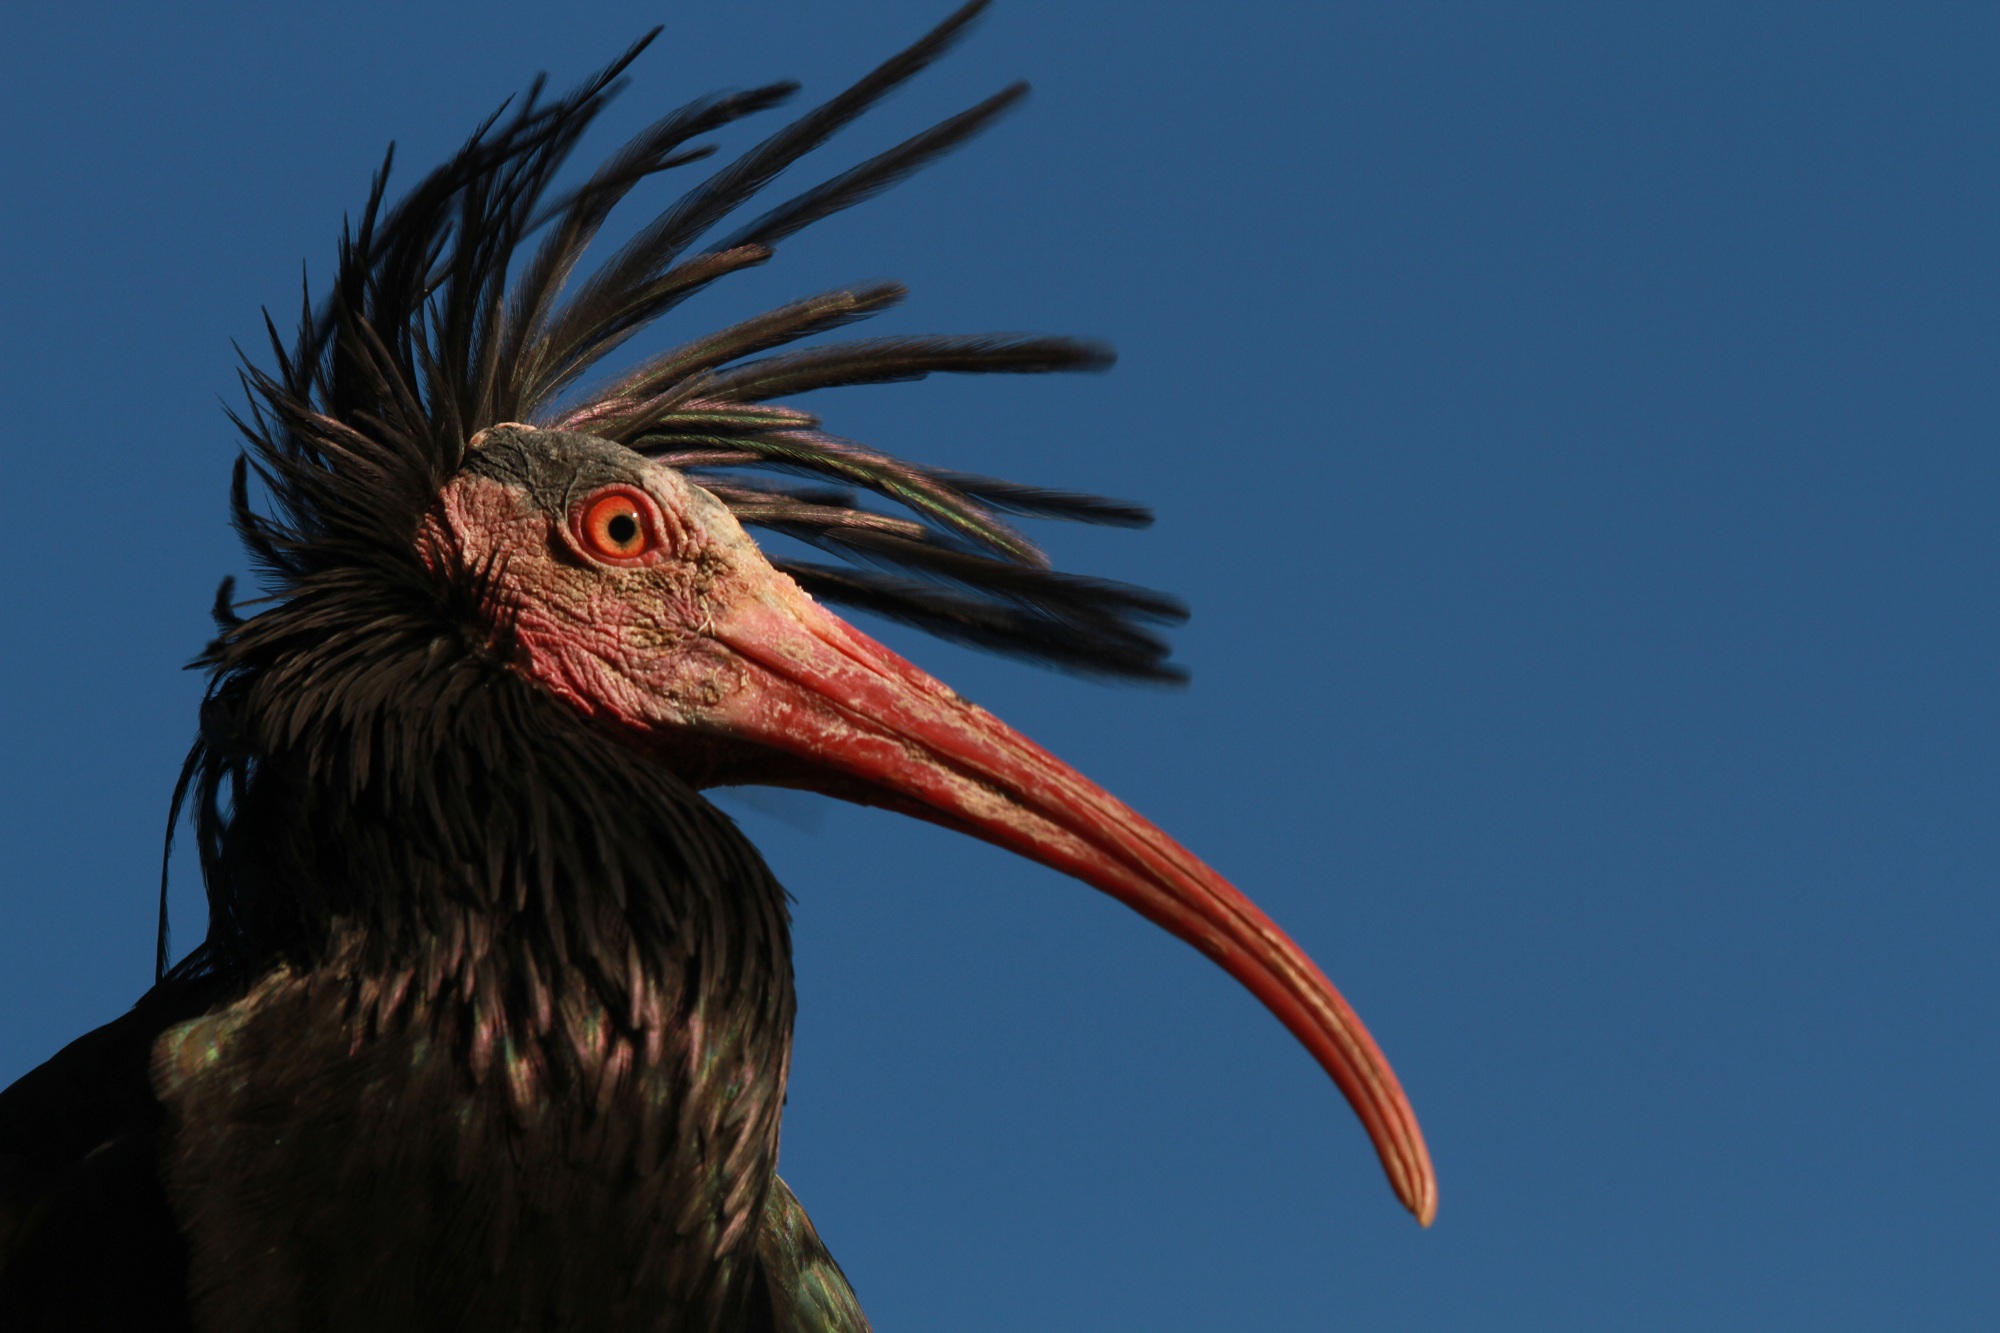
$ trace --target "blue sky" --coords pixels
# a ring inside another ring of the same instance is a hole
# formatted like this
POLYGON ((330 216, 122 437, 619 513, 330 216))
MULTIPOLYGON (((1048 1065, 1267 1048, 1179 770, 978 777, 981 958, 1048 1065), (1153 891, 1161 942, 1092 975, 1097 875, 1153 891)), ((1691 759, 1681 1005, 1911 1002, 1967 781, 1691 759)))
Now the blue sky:
MULTIPOLYGON (((1398 1209, 1336 1091, 1266 1013, 1194 953, 1081 886, 935 828, 820 802, 735 808, 795 895, 801 1012, 783 1166, 881 1329, 1987 1328, 2000 1319, 2000 707, 2000 457, 2000 10, 1984 5, 1154 5, 1006 0, 964 49, 815 160, 836 169, 1022 76, 1037 95, 990 136, 908 186, 789 242, 779 261, 689 306, 657 343, 837 283, 894 275, 914 290, 883 330, 1030 329, 1107 337, 1123 358, 1109 376, 842 390, 814 401, 838 431, 924 460, 1153 503, 1150 533, 1044 529, 1064 566, 1169 588, 1191 602, 1185 691, 1106 688, 866 625, 1127 799, 1236 881, 1311 950, 1372 1026, 1415 1101, 1442 1176, 1441 1214, 1425 1234, 1398 1209)), ((124 1008, 149 983, 159 831, 200 688, 187 672, 218 577, 244 568, 224 525, 234 339, 253 345, 265 303, 287 318, 389 140, 421 170, 540 68, 566 86, 657 21, 669 26, 587 153, 695 93, 793 75, 824 95, 941 16, 945 4, 709 5, 408 5, 11 6, 1 20, 0 383, 9 418, 0 499, 0 1082, 124 1008)), ((200 928, 192 866, 174 897, 183 946, 200 928)))

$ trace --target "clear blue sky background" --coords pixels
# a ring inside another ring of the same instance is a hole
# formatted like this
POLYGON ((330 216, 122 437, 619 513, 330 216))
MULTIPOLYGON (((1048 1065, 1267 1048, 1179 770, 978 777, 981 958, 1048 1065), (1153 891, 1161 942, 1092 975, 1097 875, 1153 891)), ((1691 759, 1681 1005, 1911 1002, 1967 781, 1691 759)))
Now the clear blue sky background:
MULTIPOLYGON (((818 160, 839 167, 1023 75, 1038 95, 990 137, 913 183, 790 243, 780 261, 704 298, 652 344, 839 282, 896 275, 916 293, 884 329, 1077 331, 1115 341, 1124 360, 1108 377, 850 389, 816 401, 842 432, 923 459, 1153 502, 1153 532, 1048 531, 1065 565, 1171 588, 1191 601, 1187 691, 1111 689, 882 631, 883 635, 1132 801, 1241 884, 1313 951, 1375 1029, 1418 1106, 1443 1178, 1440 1221, 1424 1234, 1395 1206, 1347 1108, 1274 1021, 1196 954, 1080 886, 939 830, 843 807, 738 808, 795 894, 802 1009, 783 1164, 882 1329, 1963 1329, 2000 1327, 2000 717, 2000 459, 2000 9, 1990 5, 1163 5, 1005 0, 973 42, 818 160)), ((254 344, 265 302, 289 315, 389 139, 423 168, 540 68, 569 84, 657 20, 670 25, 593 147, 697 92, 794 74, 823 96, 925 27, 946 4, 105 5, 6 7, 0 587, 0 1081, 121 1010, 149 983, 157 841, 199 688, 179 667, 201 644, 216 579, 244 566, 224 527, 233 338, 254 344)), ((175 892, 182 945, 200 930, 191 866, 175 892)))

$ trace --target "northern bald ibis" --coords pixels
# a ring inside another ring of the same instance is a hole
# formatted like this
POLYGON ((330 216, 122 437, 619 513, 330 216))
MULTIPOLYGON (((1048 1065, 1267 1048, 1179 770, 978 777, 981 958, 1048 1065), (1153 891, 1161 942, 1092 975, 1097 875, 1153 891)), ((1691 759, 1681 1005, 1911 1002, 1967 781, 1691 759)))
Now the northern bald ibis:
POLYGON ((1052 373, 1107 365, 1103 347, 1053 336, 894 337, 787 347, 894 305, 895 284, 831 291, 675 345, 602 384, 579 383, 600 359, 688 297, 969 139, 1022 97, 1020 84, 743 222, 732 222, 773 177, 942 53, 982 7, 975 2, 857 83, 702 179, 585 277, 577 265, 613 209, 640 180, 708 156, 696 137, 787 98, 790 83, 709 96, 657 120, 566 193, 551 183, 641 47, 553 102, 537 84, 392 205, 384 165, 323 298, 247 377, 233 518, 266 587, 245 617, 223 584, 198 732, 174 800, 191 811, 210 909, 205 941, 161 976, 129 1014, 78 1040, 0 1095, 0 1309, 11 1327, 229 1330, 866 1328, 847 1286, 774 1168, 794 1008, 785 897, 755 850, 701 790, 748 782, 804 787, 935 821, 1073 874, 1205 952, 1255 994, 1321 1062, 1361 1118, 1400 1200, 1427 1224, 1437 1199, 1426 1147, 1395 1076, 1358 1020, 1308 957, 1223 878, 1102 789, 824 608, 839 602, 1002 651, 1112 677, 1171 676, 1155 625, 1179 613, 1159 594, 1056 572, 1003 514, 1138 524, 1142 509, 903 462, 835 435, 787 400, 815 389, 956 372, 1052 373), (745 527, 791 536, 847 563, 767 557, 745 527))

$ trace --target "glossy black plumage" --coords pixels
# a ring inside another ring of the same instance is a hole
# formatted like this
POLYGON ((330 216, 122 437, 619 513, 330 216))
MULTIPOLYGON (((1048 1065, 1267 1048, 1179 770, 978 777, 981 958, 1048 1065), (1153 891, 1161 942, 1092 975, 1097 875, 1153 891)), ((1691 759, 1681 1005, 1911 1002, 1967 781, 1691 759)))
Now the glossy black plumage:
POLYGON ((977 132, 1021 96, 1017 86, 705 243, 777 173, 940 54, 982 7, 976 3, 854 86, 704 179, 585 278, 573 272, 609 212, 641 178, 706 157, 689 140, 784 99, 789 84, 706 98, 657 121, 569 194, 551 200, 552 181, 644 42, 569 96, 544 105, 539 84, 391 207, 384 173, 342 247, 334 285, 287 346, 272 329, 270 369, 249 368, 234 521, 266 585, 254 603, 217 597, 218 635, 199 659, 211 682, 176 803, 191 808, 211 914, 206 939, 171 969, 137 1007, 0 1093, 0 1310, 22 1327, 201 1328, 866 1328, 851 1293, 774 1169, 793 1006, 785 898, 752 846, 685 781, 546 695, 512 666, 506 632, 486 615, 491 570, 423 557, 417 532, 481 429, 510 420, 578 432, 690 469, 744 520, 847 557, 849 565, 780 564, 812 593, 1073 670, 1171 677, 1152 624, 1180 614, 1158 594, 1057 573, 1001 513, 1131 524, 1147 521, 1134 506, 924 468, 827 434, 813 415, 766 401, 822 387, 917 378, 932 372, 1044 372, 1106 365, 1104 349, 1058 337, 902 337, 777 350, 894 304, 892 284, 830 293, 682 344, 594 391, 576 386, 598 359, 682 301, 814 220, 861 201, 977 132), (908 509, 904 518, 861 506, 857 487, 908 509))

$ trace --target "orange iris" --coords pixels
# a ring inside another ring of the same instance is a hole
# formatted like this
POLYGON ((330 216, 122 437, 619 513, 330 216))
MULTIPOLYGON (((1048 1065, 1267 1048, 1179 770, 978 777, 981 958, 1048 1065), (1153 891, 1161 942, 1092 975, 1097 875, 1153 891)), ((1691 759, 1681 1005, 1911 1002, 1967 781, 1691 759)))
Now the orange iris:
POLYGON ((643 511, 632 496, 614 492, 590 503, 584 513, 581 526, 583 540, 596 555, 615 560, 629 559, 644 554, 652 545, 643 511))

